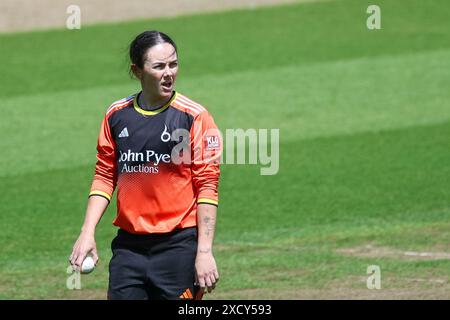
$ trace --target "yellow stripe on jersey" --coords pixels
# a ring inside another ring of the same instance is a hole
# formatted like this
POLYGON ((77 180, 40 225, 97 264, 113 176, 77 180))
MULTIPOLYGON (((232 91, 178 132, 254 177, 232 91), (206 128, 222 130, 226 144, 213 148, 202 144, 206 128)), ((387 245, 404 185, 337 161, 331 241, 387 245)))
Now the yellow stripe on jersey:
POLYGON ((110 201, 111 200, 111 196, 108 194, 104 192, 95 190, 90 192, 89 196, 96 195, 102 196, 106 198, 110 201))
POLYGON ((205 198, 199 198, 197 201, 198 204, 203 203, 208 204, 212 204, 218 206, 218 202, 217 201, 205 198))
POLYGON ((170 100, 164 105, 158 109, 154 110, 145 110, 139 107, 137 100, 139 95, 136 95, 135 99, 134 97, 133 105, 136 111, 144 115, 149 116, 155 115, 167 109, 176 97, 177 95, 177 93, 175 92, 170 100))

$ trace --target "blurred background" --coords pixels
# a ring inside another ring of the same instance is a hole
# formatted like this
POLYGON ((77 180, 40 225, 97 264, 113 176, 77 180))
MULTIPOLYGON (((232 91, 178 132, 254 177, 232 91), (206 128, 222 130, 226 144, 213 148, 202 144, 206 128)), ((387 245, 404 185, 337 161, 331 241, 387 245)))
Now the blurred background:
POLYGON ((128 76, 128 44, 143 30, 157 29, 170 35, 178 45, 180 66, 176 89, 209 109, 221 129, 280 129, 280 171, 274 176, 260 176, 260 165, 222 165, 218 219, 214 251, 222 278, 215 291, 204 299, 450 299, 450 21, 450 2, 443 0, 423 1, 419 0, 237 1, 178 0, 174 1, 59 1, 3 0, 0 5, 0 238, 0 299, 106 299, 110 243, 117 230, 111 225, 116 208, 113 200, 95 233, 101 262, 93 273, 81 276, 81 290, 68 290, 68 258, 81 227, 95 163, 97 134, 105 111, 111 103, 140 90, 140 84, 128 76), (381 289, 367 289, 368 267, 375 265, 381 270, 381 289), (67 29, 72 13, 66 9, 75 3, 81 10, 81 29, 67 29), (371 17, 368 6, 376 4, 380 10, 380 29, 369 29, 371 17))

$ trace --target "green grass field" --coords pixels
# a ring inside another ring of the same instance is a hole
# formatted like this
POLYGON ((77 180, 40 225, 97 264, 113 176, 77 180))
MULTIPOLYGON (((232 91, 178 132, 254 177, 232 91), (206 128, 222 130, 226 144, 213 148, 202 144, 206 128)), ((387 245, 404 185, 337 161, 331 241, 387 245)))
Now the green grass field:
POLYGON ((222 165, 220 203, 215 248, 221 279, 215 292, 205 299, 383 299, 450 299, 450 11, 448 0, 375 1, 382 9, 382 30, 369 31, 366 27, 367 7, 372 1, 351 0, 314 3, 85 27, 78 31, 58 30, 0 35, 1 156, 0 161, 0 299, 104 299, 106 295, 110 242, 116 231, 111 222, 115 214, 115 205, 111 205, 97 228, 96 238, 101 261, 94 273, 82 276, 82 290, 68 290, 66 286, 68 257, 81 227, 94 168, 96 139, 103 113, 110 103, 139 90, 139 84, 127 75, 127 45, 136 34, 146 29, 159 29, 173 36, 179 47, 180 69, 176 89, 208 107, 220 128, 280 128, 280 172, 273 176, 260 176, 258 165, 222 165), (381 267, 381 290, 368 290, 366 269, 370 264, 381 267), (404 255, 409 251, 431 253, 427 256, 404 255))

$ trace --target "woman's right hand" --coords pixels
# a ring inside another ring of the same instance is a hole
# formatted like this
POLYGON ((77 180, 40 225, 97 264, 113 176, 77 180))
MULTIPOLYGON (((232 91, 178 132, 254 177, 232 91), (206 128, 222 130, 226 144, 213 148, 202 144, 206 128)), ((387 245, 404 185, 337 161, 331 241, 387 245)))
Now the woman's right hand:
POLYGON ((81 270, 81 266, 84 260, 89 253, 91 253, 95 264, 96 265, 99 259, 98 257, 95 239, 93 234, 84 233, 82 232, 79 236, 73 247, 73 250, 69 260, 74 270, 79 271, 81 270))

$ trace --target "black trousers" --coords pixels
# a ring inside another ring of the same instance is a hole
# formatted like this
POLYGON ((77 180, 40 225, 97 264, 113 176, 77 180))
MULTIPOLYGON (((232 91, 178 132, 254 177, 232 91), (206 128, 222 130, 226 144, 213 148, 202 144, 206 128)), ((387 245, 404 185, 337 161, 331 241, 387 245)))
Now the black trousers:
POLYGON ((108 299, 157 300, 171 300, 201 298, 199 288, 194 286, 195 274, 195 260, 197 249, 197 230, 195 226, 191 228, 178 229, 169 233, 142 235, 131 234, 121 229, 113 240, 111 246, 113 254, 109 267, 109 278, 108 299))

